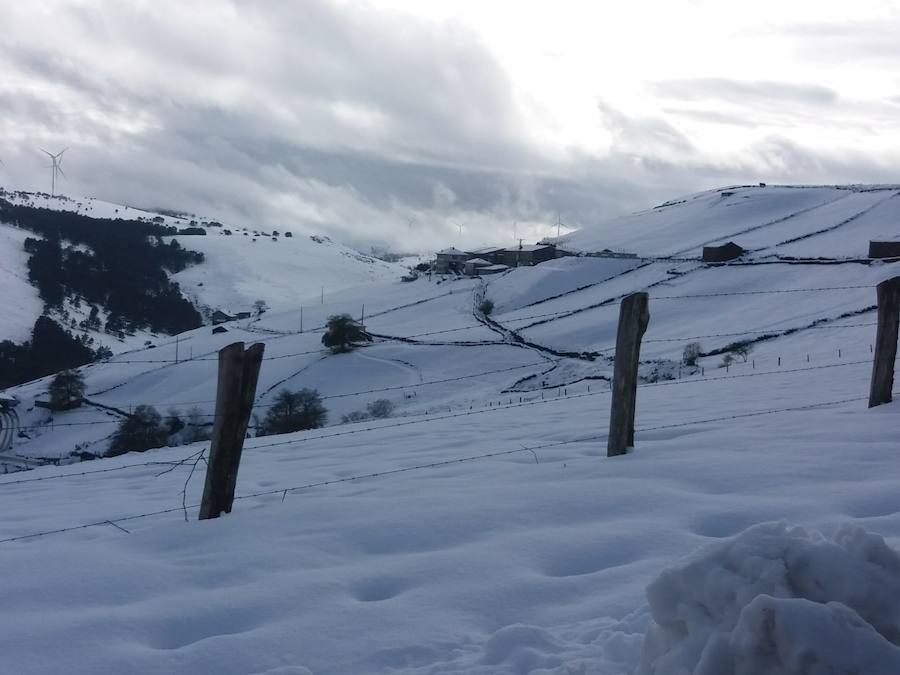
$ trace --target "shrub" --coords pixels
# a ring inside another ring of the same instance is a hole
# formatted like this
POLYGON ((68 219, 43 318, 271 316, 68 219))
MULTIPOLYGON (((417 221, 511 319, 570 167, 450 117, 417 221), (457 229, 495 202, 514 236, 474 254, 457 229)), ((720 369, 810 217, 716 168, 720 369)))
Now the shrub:
POLYGON ((345 424, 350 423, 364 421, 371 418, 368 412, 362 411, 353 411, 349 413, 342 415, 341 421, 345 424))
POLYGON ((372 338, 365 331, 365 327, 353 319, 349 314, 331 315, 327 322, 326 330, 322 337, 322 343, 334 353, 349 352, 361 342, 371 342, 372 338))
POLYGON ((74 403, 79 403, 84 396, 85 386, 83 377, 79 371, 72 369, 68 369, 60 372, 54 377, 49 387, 50 400, 51 406, 55 409, 65 409, 69 407, 74 403))
POLYGON ((731 365, 734 361, 734 357, 729 353, 724 355, 721 362, 720 367, 727 367, 731 365))
POLYGON ((484 299, 479 305, 478 309, 482 314, 486 315, 490 315, 494 308, 494 303, 489 299, 484 299))
POLYGON ((752 344, 748 343, 744 343, 736 346, 731 350, 736 356, 740 356, 745 363, 746 363, 753 348, 752 344))
POLYGON ((695 366, 699 357, 702 355, 702 346, 697 342, 692 342, 687 344, 684 348, 682 361, 685 366, 695 366))
POLYGON ((185 444, 209 440, 211 433, 211 424, 209 424, 199 408, 193 407, 188 411, 182 435, 182 439, 185 444))
POLYGON ((153 406, 139 405, 129 417, 122 419, 112 439, 107 455, 113 457, 133 451, 142 452, 152 448, 165 446, 168 434, 166 428, 162 422, 162 417, 153 406))
POLYGON ((390 417, 394 409, 394 405, 389 399, 378 399, 378 400, 371 402, 367 405, 367 411, 370 416, 374 418, 385 418, 390 417))
POLYGON ((289 433, 302 430, 322 427, 326 422, 327 414, 317 390, 303 389, 293 392, 284 388, 278 393, 261 426, 260 435, 267 435, 289 433))

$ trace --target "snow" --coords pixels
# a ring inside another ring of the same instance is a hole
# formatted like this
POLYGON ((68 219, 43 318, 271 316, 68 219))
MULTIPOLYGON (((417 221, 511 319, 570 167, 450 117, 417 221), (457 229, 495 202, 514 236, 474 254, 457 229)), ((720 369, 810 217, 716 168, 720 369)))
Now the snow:
MULTIPOLYGON (((713 266, 693 262, 581 257, 560 259, 481 280, 430 276, 406 284, 375 280, 331 292, 277 289, 262 297, 277 307, 256 319, 230 322, 215 336, 207 326, 84 368, 88 400, 121 410, 141 404, 213 412, 217 350, 236 340, 266 344, 254 413, 261 416, 279 388, 317 387, 330 414, 327 428, 246 440, 233 513, 216 521, 196 521, 205 467, 177 463, 207 447, 200 444, 0 476, 0 540, 59 530, 42 536, 0 542, 8 579, 0 642, 9 672, 264 673, 521 674, 562 675, 897 672, 900 509, 896 475, 897 402, 867 410, 876 282, 900 274, 898 263, 791 264, 774 256, 780 242, 838 224, 874 204, 875 208, 826 234, 849 248, 886 222, 891 186, 874 191, 828 187, 736 189, 731 197, 709 192, 630 220, 641 253, 676 250, 747 230, 755 236, 749 264, 713 266), (620 458, 604 456, 618 300, 636 289, 649 291, 651 320, 644 340, 634 450, 620 458), (330 314, 363 315, 375 342, 348 354, 332 355, 321 346, 322 326, 330 314), (720 368, 721 354, 702 356, 697 369, 678 365, 685 343, 699 340, 707 353, 769 334, 744 361, 720 368), (394 418, 341 425, 340 417, 383 397, 395 404, 394 418), (826 219, 784 216, 828 202, 835 211, 826 219), (476 311, 483 296, 496 303, 488 324, 476 311)), ((14 453, 65 459, 76 446, 101 451, 121 415, 90 406, 54 415, 33 406, 47 379, 13 388, 29 437, 15 438, 14 453)), ((211 272, 229 307, 269 286, 240 266, 240 251, 275 250, 288 242, 216 236, 190 238, 212 247, 235 246, 233 264, 211 272)))
POLYGON ((319 242, 307 236, 278 237, 276 241, 266 236, 244 237, 241 230, 235 230, 233 235, 227 237, 216 228, 209 228, 207 236, 175 236, 182 246, 204 253, 206 260, 202 264, 189 267, 173 276, 186 294, 199 304, 214 309, 222 307, 251 307, 256 300, 263 299, 272 310, 294 308, 300 304, 320 304, 323 292, 328 300, 335 292, 367 284, 379 285, 396 281, 406 272, 406 267, 373 258, 321 237, 319 242))
POLYGON ((730 540, 707 547, 676 567, 665 570, 648 588, 647 595, 655 624, 649 632, 639 675, 687 672, 699 675, 732 675, 758 673, 789 675, 796 673, 837 672, 896 673, 900 667, 900 554, 887 546, 883 538, 854 525, 844 524, 830 537, 781 523, 754 526, 730 540))
POLYGON ((722 188, 691 195, 652 209, 585 228, 563 238, 564 246, 586 251, 623 250, 646 256, 699 255, 702 246, 734 241, 745 248, 766 248, 767 252, 788 255, 845 257, 866 256, 869 238, 894 238, 900 207, 900 200, 892 198, 900 191, 899 185, 869 186, 768 186, 722 188), (863 229, 858 229, 859 223, 843 230, 853 232, 853 236, 838 235, 834 237, 822 235, 803 240, 795 245, 779 243, 835 225, 865 212, 874 206, 876 211, 867 215, 863 229))
POLYGON ((0 306, 3 310, 0 320, 0 340, 9 340, 19 342, 30 339, 33 326, 35 321, 41 313, 43 305, 36 288, 28 281, 27 254, 23 248, 24 240, 30 236, 35 237, 33 233, 0 223, 0 306))
MULTIPOLYGON (((398 280, 408 269, 405 265, 385 262, 334 242, 326 237, 308 236, 295 232, 286 237, 283 231, 278 238, 247 227, 225 225, 221 227, 205 227, 208 235, 181 235, 173 238, 185 247, 206 254, 204 263, 192 266, 173 276, 194 304, 210 313, 219 308, 250 309, 256 300, 264 300, 270 309, 276 311, 330 300, 343 290, 364 285, 376 287, 398 280), (231 236, 224 235, 226 228, 233 232, 231 236)), ((0 339, 24 340, 28 338, 34 322, 43 309, 36 290, 27 281, 27 255, 22 249, 22 241, 32 233, 0 223, 0 300, 15 311, 5 313, 0 320, 0 339)), ((177 217, 91 198, 11 191, 0 188, 0 197, 13 203, 73 212, 95 218, 161 220, 162 225, 186 228, 196 219, 198 226, 204 226, 208 220, 194 216, 177 217)), ((158 335, 143 330, 122 340, 98 331, 88 331, 96 341, 118 352, 134 349, 148 341, 157 342, 158 335)), ((87 308, 75 309, 69 302, 66 308, 77 321, 87 316, 87 308)))

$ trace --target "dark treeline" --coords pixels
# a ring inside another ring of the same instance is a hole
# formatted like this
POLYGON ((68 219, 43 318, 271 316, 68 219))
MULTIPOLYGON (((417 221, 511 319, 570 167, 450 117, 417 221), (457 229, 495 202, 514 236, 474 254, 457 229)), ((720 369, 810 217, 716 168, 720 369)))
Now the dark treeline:
POLYGON ((0 389, 64 370, 80 366, 111 354, 105 347, 93 350, 87 338, 74 336, 50 318, 41 315, 34 324, 31 340, 22 344, 16 344, 8 340, 0 341, 0 389))
POLYGON ((15 205, 0 199, 0 219, 41 235, 44 239, 28 238, 24 245, 29 254, 29 278, 37 287, 43 300, 51 307, 61 306, 65 297, 78 298, 88 304, 105 308, 108 313, 105 329, 113 335, 144 328, 159 332, 174 333, 198 327, 203 320, 192 304, 181 295, 179 285, 168 278, 168 273, 174 273, 203 260, 203 254, 185 249, 174 240, 165 245, 161 237, 177 233, 174 228, 151 222, 92 218, 74 213, 15 205))

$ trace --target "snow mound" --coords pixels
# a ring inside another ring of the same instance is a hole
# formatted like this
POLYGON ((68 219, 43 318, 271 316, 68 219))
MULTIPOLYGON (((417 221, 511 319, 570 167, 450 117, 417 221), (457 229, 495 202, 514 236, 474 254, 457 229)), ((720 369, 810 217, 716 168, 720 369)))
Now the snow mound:
POLYGON ((666 570, 648 587, 647 596, 655 624, 647 634, 638 675, 802 675, 866 673, 870 675, 900 673, 900 554, 887 546, 883 538, 854 525, 844 525, 831 537, 782 523, 768 523, 749 528, 732 539, 703 549, 675 567, 666 570))

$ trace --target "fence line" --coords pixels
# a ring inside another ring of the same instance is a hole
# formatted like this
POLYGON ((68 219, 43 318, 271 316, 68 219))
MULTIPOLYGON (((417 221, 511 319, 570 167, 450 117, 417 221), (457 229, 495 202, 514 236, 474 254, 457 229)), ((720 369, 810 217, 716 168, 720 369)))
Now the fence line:
MULTIPOLYGON (((318 438, 325 438, 347 434, 354 434, 366 431, 402 426, 476 414, 488 413, 521 406, 542 404, 582 397, 609 394, 609 389, 599 389, 595 391, 538 399, 516 403, 504 404, 499 400, 497 406, 476 410, 471 409, 451 415, 433 415, 429 416, 428 412, 416 414, 416 420, 365 428, 361 430, 349 430, 290 442, 304 442, 318 438)), ((639 384, 638 389, 661 386, 668 386, 686 384, 696 384, 743 378, 796 373, 854 365, 871 364, 870 360, 850 361, 797 368, 755 372, 715 377, 686 378, 639 384)), ((63 423, 47 425, 20 425, 10 429, 17 430, 43 429, 48 426, 53 427, 86 426, 108 424, 118 424, 120 420, 96 420, 94 421, 63 423)), ((384 389, 376 389, 363 392, 357 392, 323 398, 332 398, 384 391, 384 389)), ((563 389, 574 386, 574 383, 556 385, 547 389, 563 389)), ((399 387, 399 389, 406 389, 442 381, 399 387)), ((200 414, 200 417, 215 419, 215 413, 200 414)), ((446 381, 468 379, 476 376, 465 376, 458 378, 451 378, 446 381)), ((253 408, 267 408, 274 404, 260 404, 253 408)), ((265 445, 247 447, 249 451, 257 447, 269 447, 265 445)), ((543 389, 520 393, 524 395, 536 391, 546 391, 543 389)), ((750 362, 737 364, 732 366, 747 366, 750 362)))
MULTIPOLYGON (((255 492, 236 496, 235 501, 263 496, 281 494, 285 496, 289 493, 313 488, 371 478, 383 477, 403 473, 525 452, 533 452, 537 460, 536 450, 601 439, 606 437, 602 434, 581 437, 565 441, 559 441, 509 450, 499 451, 389 470, 334 479, 301 485, 255 492)), ((187 506, 182 506, 126 516, 112 517, 94 522, 37 532, 0 539, 0 544, 24 540, 101 526, 112 526, 127 533, 131 533, 117 524, 139 519, 199 508, 199 504, 187 506)), ((652 431, 698 425, 707 423, 804 410, 865 400, 868 395, 783 408, 752 412, 637 429, 634 433, 644 433, 652 431)))

